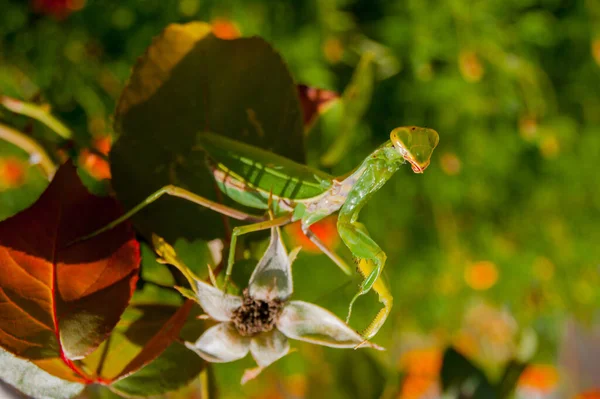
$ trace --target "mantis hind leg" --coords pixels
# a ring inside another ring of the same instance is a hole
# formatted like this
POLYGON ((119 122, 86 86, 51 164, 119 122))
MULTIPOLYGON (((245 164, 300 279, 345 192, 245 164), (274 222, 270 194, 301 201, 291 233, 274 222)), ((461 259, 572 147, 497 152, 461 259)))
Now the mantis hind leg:
POLYGON ((384 306, 371 323, 363 333, 363 337, 368 339, 374 336, 384 323, 391 310, 393 302, 393 298, 384 280, 380 277, 387 258, 384 252, 378 245, 369 235, 367 230, 361 223, 354 221, 345 215, 340 214, 338 221, 338 230, 341 237, 351 251, 357 258, 357 269, 364 279, 360 285, 357 293, 352 299, 349 306, 347 321, 349 320, 352 312, 352 308, 356 300, 361 296, 367 293, 372 289, 379 295, 379 300, 384 306))
POLYGON ((69 245, 89 239, 113 228, 131 217, 160 198, 164 195, 167 195, 181 198, 205 207, 227 216, 240 220, 258 222, 264 220, 264 216, 256 216, 235 209, 210 200, 185 189, 172 185, 168 185, 163 187, 151 194, 145 199, 120 217, 97 230, 73 241, 69 245))

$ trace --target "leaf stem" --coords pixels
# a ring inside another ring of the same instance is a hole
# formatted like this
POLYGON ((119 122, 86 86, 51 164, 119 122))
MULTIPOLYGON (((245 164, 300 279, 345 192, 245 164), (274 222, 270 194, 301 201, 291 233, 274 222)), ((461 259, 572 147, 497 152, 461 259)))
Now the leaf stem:
POLYGON ((57 170, 56 166, 48 154, 41 145, 31 138, 21 132, 0 123, 0 139, 4 140, 13 144, 28 153, 30 157, 29 162, 32 164, 38 164, 49 181, 51 180, 57 170))
POLYGON ((26 102, 10 97, 0 95, 0 104, 12 112, 27 116, 37 120, 45 125, 60 136, 66 139, 70 139, 72 136, 71 130, 64 124, 55 117, 47 110, 43 107, 32 103, 26 102))

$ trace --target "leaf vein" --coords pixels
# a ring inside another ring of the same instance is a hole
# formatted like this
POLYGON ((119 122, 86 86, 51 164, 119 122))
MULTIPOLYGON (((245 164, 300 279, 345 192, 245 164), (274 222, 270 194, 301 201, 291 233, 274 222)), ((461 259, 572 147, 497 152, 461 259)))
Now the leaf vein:
POLYGON ((25 343, 31 346, 39 347, 43 347, 44 345, 42 344, 29 341, 28 341, 13 334, 5 330, 0 326, 0 332, 1 332, 20 342, 21 342, 25 343))
POLYGON ((20 269, 22 270, 28 275, 35 280, 39 282, 43 285, 47 287, 48 287, 48 284, 41 280, 30 272, 29 270, 15 260, 10 251, 6 250, 6 254, 7 254, 9 259, 20 269))
POLYGON ((0 290, 4 295, 4 296, 8 301, 11 305, 12 304, 24 313, 26 314, 33 320, 44 327, 50 330, 50 331, 54 331, 54 329, 46 324, 42 321, 38 319, 28 312, 16 302, 12 299, 10 297, 4 289, 0 286, 0 290))

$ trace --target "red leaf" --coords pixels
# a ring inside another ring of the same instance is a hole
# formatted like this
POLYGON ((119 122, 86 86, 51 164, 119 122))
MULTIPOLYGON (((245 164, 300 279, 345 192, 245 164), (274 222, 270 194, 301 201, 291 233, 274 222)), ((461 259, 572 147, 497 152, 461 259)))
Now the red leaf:
POLYGON ((24 211, 0 223, 0 346, 17 355, 43 364, 44 359, 59 358, 81 377, 86 378, 70 360, 82 358, 96 348, 111 332, 127 305, 135 288, 139 266, 139 247, 130 224, 125 223, 94 238, 69 246, 67 244, 118 217, 121 213, 119 205, 114 199, 93 196, 83 186, 72 163, 68 162, 60 167, 53 180, 36 203, 24 211))
POLYGON ((316 114, 323 111, 329 103, 339 97, 335 92, 311 87, 304 85, 297 85, 297 89, 303 112, 303 119, 305 127, 311 124, 315 118, 316 114))

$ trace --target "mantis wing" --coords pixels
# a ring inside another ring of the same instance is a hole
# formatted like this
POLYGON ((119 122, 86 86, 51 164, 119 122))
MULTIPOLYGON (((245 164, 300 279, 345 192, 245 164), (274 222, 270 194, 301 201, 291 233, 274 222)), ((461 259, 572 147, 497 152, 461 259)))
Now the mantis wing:
POLYGON ((221 171, 252 188, 283 199, 306 199, 320 195, 330 187, 333 177, 323 172, 295 162, 291 160, 262 149, 215 134, 205 132, 198 135, 198 143, 206 153, 210 160, 214 162, 221 171))

